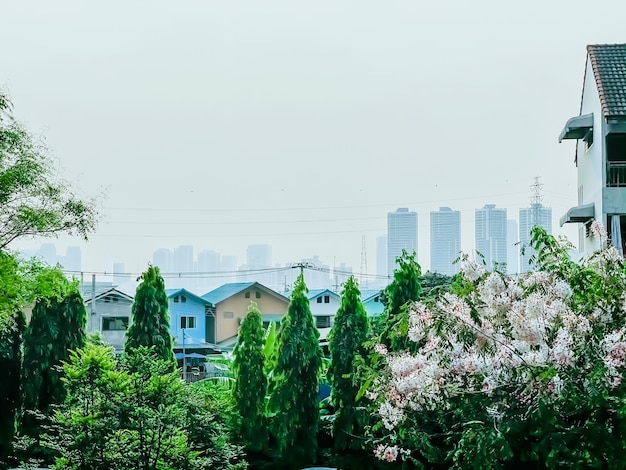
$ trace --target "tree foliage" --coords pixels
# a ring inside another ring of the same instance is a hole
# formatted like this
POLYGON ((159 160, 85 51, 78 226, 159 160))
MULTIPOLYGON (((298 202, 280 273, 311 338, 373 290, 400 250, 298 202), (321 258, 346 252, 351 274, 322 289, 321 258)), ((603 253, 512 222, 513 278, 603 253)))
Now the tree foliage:
POLYGON ((60 369, 61 363, 69 358, 70 351, 84 346, 85 338, 86 313, 82 297, 78 289, 77 283, 68 281, 60 270, 53 268, 42 269, 37 278, 39 296, 36 301, 30 321, 25 331, 22 373, 23 401, 22 432, 35 437, 39 435, 40 429, 39 422, 35 414, 49 415, 52 405, 62 403, 65 397, 65 390, 62 383, 60 369))
POLYGON ((368 319, 360 298, 360 293, 357 281, 351 275, 346 282, 342 291, 341 304, 335 318, 333 327, 329 335, 330 364, 327 374, 332 388, 331 401, 336 411, 333 426, 335 445, 336 449, 361 448, 361 442, 352 436, 361 436, 366 419, 364 415, 367 411, 355 401, 360 387, 354 381, 355 359, 356 354, 365 352, 363 346, 368 336, 368 319))
POLYGON ((264 417, 267 380, 264 370, 264 332, 261 314, 255 302, 251 302, 246 316, 243 321, 239 330, 238 341, 234 351, 234 359, 233 366, 235 378, 234 396, 235 404, 241 418, 241 436, 247 447, 252 450, 259 451, 265 449, 267 436, 266 429, 266 423, 264 417))
POLYGON ((165 284, 158 267, 150 266, 140 277, 141 282, 137 288, 132 308, 132 322, 128 329, 126 338, 125 351, 129 354, 133 349, 143 346, 151 349, 160 358, 170 363, 173 369, 176 365, 173 352, 173 344, 170 332, 170 319, 168 309, 168 299, 165 290, 165 284))
POLYGON ((322 352, 319 342, 319 333, 314 324, 307 296, 307 290, 302 273, 295 282, 287 314, 282 321, 278 336, 278 346, 277 361, 270 380, 270 410, 272 434, 275 439, 278 455, 296 469, 298 464, 314 463, 317 447, 316 437, 319 416, 318 405, 319 373, 322 362, 322 352))
POLYGON ((59 453, 55 468, 80 470, 131 469, 153 470, 171 468, 186 470, 231 470, 245 468, 240 447, 230 444, 228 432, 223 423, 218 421, 209 408, 214 402, 202 389, 186 387, 176 372, 171 372, 170 363, 159 358, 148 348, 140 347, 132 350, 117 364, 112 349, 108 346, 88 343, 85 348, 72 353, 70 360, 64 364, 65 382, 68 392, 67 400, 55 416, 55 432, 61 439, 50 440, 46 443, 59 453))
POLYGON ((411 305, 405 339, 414 346, 398 350, 388 350, 382 345, 375 345, 371 353, 384 363, 364 395, 372 401, 373 418, 377 420, 370 431, 376 457, 391 462, 400 460, 413 468, 445 467, 450 468, 624 468, 623 456, 626 451, 626 295, 626 266, 622 257, 613 247, 605 248, 578 265, 569 258, 568 246, 536 227, 531 234, 537 270, 514 278, 498 271, 489 272, 485 266, 464 256, 461 262, 461 277, 451 290, 431 302, 416 302, 411 305))
POLYGON ((17 238, 33 236, 55 236, 61 233, 78 235, 86 239, 88 234, 94 230, 97 213, 94 200, 82 200, 76 197, 70 184, 59 177, 56 172, 57 163, 48 156, 46 146, 10 117, 11 105, 9 99, 0 92, 0 249, 4 248, 17 238))

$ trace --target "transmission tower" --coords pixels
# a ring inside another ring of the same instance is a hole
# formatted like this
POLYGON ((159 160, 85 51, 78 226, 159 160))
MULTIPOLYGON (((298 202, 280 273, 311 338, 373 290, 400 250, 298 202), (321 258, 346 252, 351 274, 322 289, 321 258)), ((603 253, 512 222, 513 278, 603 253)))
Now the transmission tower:
POLYGON ((360 284, 365 288, 367 288, 367 269, 368 271, 367 265, 366 242, 366 236, 362 234, 362 239, 361 262, 360 271, 361 275, 360 284))
POLYGON ((530 187, 532 192, 531 197, 531 202, 532 214, 533 218, 532 223, 533 226, 539 223, 539 210, 542 206, 543 194, 542 195, 543 184, 539 182, 540 176, 534 177, 534 183, 530 187))

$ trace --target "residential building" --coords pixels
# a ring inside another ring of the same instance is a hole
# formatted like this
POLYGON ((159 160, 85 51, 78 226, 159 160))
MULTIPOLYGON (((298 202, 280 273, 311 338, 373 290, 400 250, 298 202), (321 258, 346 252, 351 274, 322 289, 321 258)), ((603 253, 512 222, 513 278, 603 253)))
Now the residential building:
POLYGON ((409 253, 417 252, 417 228, 418 218, 416 212, 412 212, 407 208, 399 208, 394 212, 387 213, 387 275, 392 278, 396 267, 396 258, 400 257, 404 249, 409 253))
POLYGON ((531 232, 534 227, 543 227, 550 235, 552 232, 552 209, 538 202, 530 204, 530 207, 519 209, 519 222, 520 272, 523 273, 530 271, 532 268, 530 261, 535 252, 530 243, 531 239, 531 232))
POLYGON ((215 312, 212 304, 203 298, 183 288, 184 289, 167 289, 168 302, 170 321, 170 330, 174 339, 174 349, 178 352, 184 350, 210 350, 209 352, 216 350, 216 325, 215 312))
POLYGON ((116 287, 94 283, 94 285, 86 284, 81 288, 87 312, 86 331, 91 332, 99 332, 103 340, 112 345, 117 353, 123 352, 126 338, 126 332, 132 319, 132 308, 134 293, 125 292, 116 287))
POLYGON ((594 219, 603 224, 608 235, 608 241, 624 255, 626 236, 626 44, 587 45, 587 55, 579 115, 568 120, 559 137, 560 142, 565 139, 576 140, 575 162, 577 169, 578 205, 570 209, 560 218, 560 223, 579 223, 579 252, 586 257, 607 244, 607 237, 595 235, 589 228, 594 219))
POLYGON ((507 274, 517 274, 519 271, 519 256, 520 254, 518 232, 518 224, 516 220, 508 219, 507 222, 507 274))
POLYGON ((247 314, 248 308, 251 302, 256 303, 262 315, 264 322, 268 323, 272 321, 276 322, 280 321, 287 311, 289 302, 288 298, 257 282, 249 282, 245 283, 233 283, 225 284, 201 296, 206 301, 213 306, 215 321, 215 343, 218 347, 227 348, 235 345, 240 323, 247 314))
POLYGON ((495 204, 489 204, 475 211, 475 243, 476 249, 484 258, 486 264, 489 269, 496 267, 502 269, 506 266, 507 260, 507 210, 503 208, 496 208, 495 204))
POLYGON ((307 296, 310 304, 310 308, 315 324, 317 328, 330 328, 334 323, 334 318, 341 304, 341 296, 335 292, 328 289, 313 289, 308 292, 307 296))
POLYGON ((371 317, 379 315, 384 312, 384 305, 381 298, 382 290, 371 289, 373 290, 361 290, 361 300, 365 310, 368 317, 371 317))
POLYGON ((430 212, 430 271, 445 275, 453 275, 459 272, 459 264, 454 262, 460 255, 461 232, 460 215, 460 211, 454 211, 448 207, 440 207, 438 211, 434 211, 430 212))

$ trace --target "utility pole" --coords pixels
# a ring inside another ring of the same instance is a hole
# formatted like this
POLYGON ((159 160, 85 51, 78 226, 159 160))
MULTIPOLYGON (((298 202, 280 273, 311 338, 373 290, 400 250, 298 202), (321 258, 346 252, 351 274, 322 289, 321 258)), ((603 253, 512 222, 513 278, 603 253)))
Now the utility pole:
POLYGON ((185 328, 182 328, 182 344, 183 364, 183 376, 186 382, 187 379, 186 362, 185 336, 185 328))

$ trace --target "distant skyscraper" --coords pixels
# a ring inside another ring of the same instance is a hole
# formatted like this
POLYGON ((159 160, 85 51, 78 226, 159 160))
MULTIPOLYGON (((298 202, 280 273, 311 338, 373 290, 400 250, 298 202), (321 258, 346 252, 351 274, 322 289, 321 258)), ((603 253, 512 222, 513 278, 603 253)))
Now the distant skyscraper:
POLYGON ((387 277, 388 273, 387 268, 387 235, 383 235, 376 238, 376 276, 382 276, 387 277))
POLYGON ((131 280, 131 276, 125 272, 125 263, 121 262, 113 262, 113 284, 118 285, 127 283, 131 280))
POLYGON ((174 250, 174 271, 180 273, 190 273, 194 271, 194 261, 193 246, 189 245, 182 245, 174 250))
POLYGON ((503 266, 507 261, 507 210, 503 208, 496 209, 495 204, 486 205, 481 209, 476 209, 475 214, 475 236, 476 250, 484 256, 484 261, 489 269, 493 269, 496 264, 503 266))
POLYGON ((507 273, 511 274, 515 274, 519 272, 519 255, 518 232, 518 225, 516 221, 512 219, 507 219, 507 273))
POLYGON ((434 211, 430 213, 430 271, 446 275, 453 275, 459 272, 459 264, 453 262, 459 257, 461 232, 460 223, 460 211, 454 211, 448 207, 440 207, 439 211, 434 211))
POLYGON ((552 234, 552 208, 543 206, 541 203, 534 203, 529 207, 519 209, 519 233, 520 249, 523 247, 523 255, 520 250, 520 273, 524 273, 531 269, 530 262, 530 257, 534 254, 534 250, 530 246, 531 231, 534 226, 543 227, 548 233, 552 234))
POLYGON ((247 247, 247 260, 246 264, 253 269, 264 268, 268 268, 272 266, 272 246, 268 244, 254 244, 247 247))
POLYGON ((163 248, 156 250, 153 254, 153 265, 159 267, 161 273, 171 273, 174 271, 173 266, 173 254, 171 250, 163 248))
POLYGON ((56 250, 56 245, 53 243, 45 243, 40 246, 39 253, 38 253, 48 265, 53 266, 57 264, 58 260, 56 250))
POLYGON ((82 260, 81 249, 77 246, 68 246, 66 250, 65 255, 60 261, 65 270, 70 271, 77 272, 81 272, 82 260))
POLYGON ((417 212, 409 212, 408 208, 400 208, 393 212, 387 213, 387 275, 392 277, 396 266, 396 258, 402 254, 402 249, 410 253, 417 252, 417 212))

